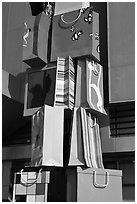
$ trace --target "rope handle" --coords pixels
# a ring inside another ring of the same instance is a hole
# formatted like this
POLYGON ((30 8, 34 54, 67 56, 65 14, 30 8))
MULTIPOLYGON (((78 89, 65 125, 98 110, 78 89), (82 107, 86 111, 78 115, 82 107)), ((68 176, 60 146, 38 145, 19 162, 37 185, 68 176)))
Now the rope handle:
POLYGON ((52 11, 53 13, 52 9, 52 5, 48 2, 45 12, 46 12, 46 15, 52 15, 52 11))
POLYGON ((33 127, 34 125, 34 120, 37 115, 37 123, 39 123, 40 115, 41 113, 43 117, 43 112, 39 111, 37 111, 37 113, 32 116, 33 122, 33 127))
POLYGON ((19 174, 21 174, 21 180, 24 181, 20 183, 23 185, 25 185, 29 186, 30 184, 30 186, 36 183, 39 178, 40 174, 42 170, 42 169, 39 170, 38 175, 34 182, 33 182, 29 184, 26 182, 28 181, 26 181, 22 178, 23 174, 22 175, 23 170, 22 168, 19 174))
POLYGON ((23 46, 26 47, 27 47, 28 42, 27 41, 26 39, 29 37, 29 33, 31 32, 31 28, 28 28, 27 24, 28 23, 24 22, 24 27, 25 25, 26 32, 23 37, 24 42, 23 46))
POLYGON ((78 22, 78 20, 81 16, 81 14, 83 10, 82 8, 81 8, 78 15, 76 19, 72 21, 68 21, 68 22, 64 20, 64 14, 61 15, 61 19, 63 23, 68 24, 72 24, 76 22, 77 20, 78 22))
POLYGON ((32 117, 32 126, 34 126, 34 125, 35 113, 32 117))
POLYGON ((94 64, 94 69, 93 70, 94 74, 98 76, 100 72, 100 65, 96 64, 94 64), (99 69, 97 69, 98 66, 99 69))
POLYGON ((43 112, 42 111, 38 111, 37 114, 37 123, 38 123, 40 118, 40 114, 42 114, 43 117, 43 112))
MULTIPOLYGON (((90 127, 92 128, 96 126, 97 124, 97 118, 95 116, 94 118, 93 122, 94 121, 92 125, 91 120, 93 118, 90 118, 89 123, 90 127)), ((90 115, 91 115, 91 114, 90 113, 90 115)))
POLYGON ((79 13, 75 20, 71 21, 68 21, 68 22, 64 20, 64 14, 61 15, 61 19, 63 23, 67 24, 71 24, 76 23, 81 16, 81 14, 85 12, 87 8, 90 8, 88 7, 82 7, 79 11, 79 13))
POLYGON ((108 186, 109 182, 109 173, 110 172, 106 171, 105 176, 105 184, 98 184, 96 180, 96 175, 97 177, 96 172, 94 169, 93 174, 93 185, 97 188, 104 188, 108 186))
POLYGON ((89 67, 93 72, 94 74, 98 76, 100 72, 100 66, 102 65, 100 65, 95 62, 94 61, 93 59, 92 61, 91 61, 88 63, 89 67), (98 70, 97 68, 98 66, 98 70))

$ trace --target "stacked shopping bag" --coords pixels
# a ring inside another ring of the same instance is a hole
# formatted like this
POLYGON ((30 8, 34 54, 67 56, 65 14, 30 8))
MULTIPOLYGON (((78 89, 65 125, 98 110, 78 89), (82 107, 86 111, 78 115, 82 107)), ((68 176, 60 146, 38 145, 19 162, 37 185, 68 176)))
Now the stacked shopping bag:
POLYGON ((103 168, 102 155, 101 145, 100 130, 100 121, 105 117, 107 117, 104 107, 103 102, 103 70, 101 65, 93 60, 88 58, 78 60, 77 68, 76 91, 75 105, 74 112, 72 127, 71 144, 70 156, 69 165, 85 165, 92 168, 103 168))
POLYGON ((56 15, 57 9, 53 18, 50 17, 43 12, 34 17, 27 19, 26 23, 28 26, 28 38, 25 38, 26 42, 23 49, 23 61, 34 69, 43 66, 45 70, 50 70, 50 66, 44 66, 48 61, 46 57, 49 50, 47 45, 48 33, 48 29, 52 19, 51 61, 56 61, 56 74, 54 96, 52 96, 54 101, 52 105, 48 104, 46 99, 43 105, 32 117, 32 147, 31 166, 58 166, 63 167, 64 165, 82 165, 94 168, 103 168, 100 137, 99 122, 99 117, 106 114, 103 103, 103 67, 98 63, 100 59, 99 44, 99 14, 90 7, 82 8, 61 14, 56 15), (67 135, 65 128, 69 128, 67 135), (68 160, 68 164, 64 159, 68 160), (76 152, 73 156, 73 151, 76 152), (65 151, 64 148, 69 150, 65 151), (68 158, 64 155, 67 154, 68 158))
MULTIPOLYGON (((85 168, 103 168, 100 132, 100 118, 106 115, 103 102, 103 68, 99 63, 100 59, 99 42, 99 14, 91 7, 81 8, 80 9, 71 11, 63 14, 54 15, 54 17, 48 16, 43 12, 26 20, 25 24, 26 33, 24 33, 23 56, 23 62, 30 66, 29 69, 46 69, 50 70, 49 60, 49 51, 51 54, 50 61, 56 61, 56 66, 55 89, 53 99, 54 103, 51 105, 45 102, 32 116, 32 122, 31 141, 32 145, 31 154, 31 161, 30 170, 32 167, 32 175, 29 171, 30 176, 33 181, 29 181, 28 173, 26 173, 26 185, 30 186, 37 185, 37 181, 39 177, 35 175, 33 168, 41 169, 43 167, 62 167, 81 166, 85 168), (50 51, 49 50, 49 29, 51 25, 52 20, 52 37, 50 51), (33 174, 37 178, 32 178, 33 174)), ((14 195, 19 194, 21 186, 20 182, 17 183, 15 178, 14 195)), ((44 192, 41 197, 35 196, 32 201, 37 201, 40 199, 45 202, 48 197, 44 197, 44 192)), ((25 194, 30 191, 29 187, 23 186, 25 194)), ((47 192, 47 185, 49 181, 42 184, 44 185, 45 192, 47 192)), ((35 191, 31 194, 36 194, 36 189, 35 191)), ((27 197, 31 201, 31 196, 27 197)), ((39 172, 40 176, 44 175, 39 172)), ((21 172, 21 176, 24 177, 24 176, 21 172)), ((41 184, 44 181, 40 180, 41 184)))

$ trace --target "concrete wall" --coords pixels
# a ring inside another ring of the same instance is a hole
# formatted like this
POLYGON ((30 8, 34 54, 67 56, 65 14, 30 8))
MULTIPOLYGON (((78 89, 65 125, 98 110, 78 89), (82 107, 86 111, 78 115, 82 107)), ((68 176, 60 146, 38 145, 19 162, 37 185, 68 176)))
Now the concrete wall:
POLYGON ((108 51, 109 73, 109 99, 110 103, 117 102, 126 101, 130 101, 135 100, 135 3, 133 2, 109 2, 108 5, 108 51))

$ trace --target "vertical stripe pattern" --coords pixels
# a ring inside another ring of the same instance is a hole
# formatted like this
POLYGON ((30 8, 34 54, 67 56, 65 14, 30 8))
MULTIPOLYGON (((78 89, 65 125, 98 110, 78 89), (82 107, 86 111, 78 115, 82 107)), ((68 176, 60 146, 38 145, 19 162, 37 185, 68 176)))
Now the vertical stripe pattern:
POLYGON ((55 106, 64 106, 68 107, 72 109, 74 106, 74 81, 75 75, 73 62, 71 57, 69 56, 67 59, 63 58, 58 58, 57 65, 57 72, 56 83, 55 100, 55 106))
POLYGON ((84 150, 84 157, 86 165, 87 166, 93 168, 104 168, 103 165, 102 157, 101 144, 99 128, 98 121, 95 117, 95 121, 93 118, 91 114, 86 109, 80 108, 81 114, 82 133, 82 134, 84 150))

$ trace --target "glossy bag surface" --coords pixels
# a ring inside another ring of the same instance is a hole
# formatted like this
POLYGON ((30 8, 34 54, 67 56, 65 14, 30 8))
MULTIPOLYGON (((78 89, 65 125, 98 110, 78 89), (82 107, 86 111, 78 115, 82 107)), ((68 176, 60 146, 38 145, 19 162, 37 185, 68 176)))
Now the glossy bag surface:
POLYGON ((69 55, 69 57, 63 58, 58 58, 57 61, 57 68, 56 81, 55 96, 55 100, 54 105, 57 106, 62 106, 67 107, 71 109, 74 107, 75 87, 75 72, 73 60, 69 55))
POLYGON ((24 24, 26 16, 28 16, 28 18, 32 18, 31 10, 29 4, 29 2, 3 2, 2 5, 2 53, 2 68, 6 71, 14 76, 16 76, 26 70, 22 62, 23 46, 24 24))
POLYGON ((83 108, 74 108, 74 111, 72 129, 70 151, 69 163, 67 164, 70 166, 81 166, 83 165, 87 167, 96 168, 104 168, 103 166, 102 153, 101 145, 100 132, 98 119, 92 115, 91 114, 90 112, 83 108))
POLYGON ((37 111, 45 104, 50 106, 54 106, 55 91, 56 77, 56 64, 55 64, 48 67, 44 67, 43 69, 34 68, 36 69, 28 69, 26 73, 25 91, 24 100, 24 116, 33 115, 37 111))
POLYGON ((41 109, 34 114, 32 118, 32 136, 31 134, 32 139, 31 160, 31 166, 33 167, 46 166, 53 166, 62 167, 68 162, 66 162, 68 158, 67 157, 69 146, 69 141, 71 125, 71 110, 63 107, 53 107, 45 105, 41 108, 41 109))
POLYGON ((14 179, 13 198, 13 202, 45 202, 47 201, 48 189, 50 181, 50 171, 36 171, 32 170, 34 171, 23 171, 14 173, 14 179))
POLYGON ((86 60, 86 80, 87 86, 86 84, 87 90, 87 100, 90 107, 95 110, 103 114, 105 114, 104 106, 104 102, 103 93, 104 92, 103 87, 103 68, 100 64, 96 63, 95 62, 90 60, 86 60))
POLYGON ((70 154, 69 159, 68 166, 78 166, 85 165, 84 152, 83 142, 82 137, 81 120, 80 119, 80 109, 78 108, 74 108, 73 111, 72 129, 71 135, 70 150, 70 154))
POLYGON ((28 65, 32 67, 38 67, 43 66, 47 63, 48 47, 48 37, 50 25, 50 20, 49 16, 45 15, 44 11, 36 16, 34 16, 26 18, 26 19, 24 23, 24 27, 23 46, 23 61, 28 65))
POLYGON ((85 58, 84 60, 80 60, 78 61, 77 70, 76 89, 75 107, 81 107, 89 109, 92 113, 98 116, 101 116, 106 115, 106 112, 104 108, 104 103, 103 84, 103 67, 99 64, 94 61, 95 60, 87 59, 85 58))
POLYGON ((59 15, 54 16, 53 21, 52 43, 51 52, 51 61, 53 61, 57 60, 57 57, 64 57, 68 56, 75 57, 86 55, 89 55, 98 60, 100 60, 99 45, 99 14, 92 9, 94 8, 89 7, 88 8, 84 8, 74 11, 69 12, 59 15))
POLYGON ((14 175, 13 189, 12 200, 9 201, 18 202, 65 202, 66 200, 66 178, 65 169, 61 167, 39 167, 34 168, 26 167, 20 171, 16 169, 14 175))
POLYGON ((40 110, 35 113, 32 117, 32 124, 31 141, 32 146, 31 153, 31 166, 40 166, 42 164, 43 154, 43 134, 44 118, 44 108, 41 108, 40 110))
POLYGON ((80 108, 80 112, 82 128, 81 128, 83 144, 84 154, 85 163, 87 167, 96 168, 104 168, 103 165, 102 155, 101 144, 100 133, 98 119, 92 115, 91 114, 90 112, 83 108, 80 108))

